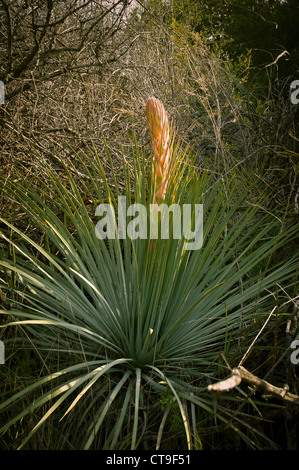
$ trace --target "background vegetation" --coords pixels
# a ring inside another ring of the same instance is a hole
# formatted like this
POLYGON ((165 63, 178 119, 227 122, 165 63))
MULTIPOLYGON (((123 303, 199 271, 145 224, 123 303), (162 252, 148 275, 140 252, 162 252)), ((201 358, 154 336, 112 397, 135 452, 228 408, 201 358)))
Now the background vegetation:
MULTIPOLYGON (((42 194, 44 184, 49 185, 49 170, 64 184, 69 184, 64 172, 68 169, 81 190, 88 184, 88 175, 79 156, 88 151, 91 140, 101 160, 109 182, 113 183, 111 164, 107 155, 108 148, 118 179, 120 190, 125 184, 121 171, 123 156, 130 161, 132 139, 149 158, 151 145, 145 118, 145 104, 149 95, 161 99, 182 143, 193 150, 195 169, 209 171, 211 185, 220 182, 228 190, 231 178, 236 182, 236 195, 248 192, 247 200, 256 203, 264 196, 264 202, 256 214, 272 213, 280 220, 283 227, 298 225, 298 107, 290 102, 290 83, 299 77, 299 59, 297 29, 299 14, 296 0, 278 1, 226 1, 174 0, 170 1, 88 0, 79 2, 54 0, 40 1, 0 0, 0 78, 5 84, 5 105, 0 105, 0 167, 4 181, 33 183, 42 194)), ((290 342, 286 330, 288 320, 298 315, 296 274, 291 285, 278 287, 272 294, 278 304, 289 302, 281 315, 277 314, 260 336, 246 365, 250 370, 280 386, 287 384, 293 392, 298 394, 298 371, 283 354, 290 342)), ((5 365, 1 365, 1 391, 3 398, 31 383, 39 374, 42 359, 13 342, 15 332, 2 328, 0 338, 11 340, 5 365)), ((269 437, 269 441, 261 440, 261 447, 296 448, 298 441, 298 412, 274 402, 269 406, 261 398, 259 431, 269 437)), ((1 215, 41 243, 46 241, 23 210, 3 192, 1 196, 1 215)), ((182 444, 183 429, 178 408, 170 394, 160 399, 161 413, 172 411, 166 444, 175 448, 182 444)), ((238 440, 226 434, 223 427, 207 418, 204 441, 206 448, 229 448, 241 446, 238 440)), ((278 251, 269 263, 287 263, 299 248, 295 238, 278 251)), ((17 436, 26 434, 27 423, 1 437, 2 448, 17 448, 17 436)), ((35 448, 46 448, 55 436, 49 428, 30 444, 35 448)), ((2 272, 1 308, 7 308, 7 285, 2 272)), ((159 436, 159 423, 152 422, 151 435, 159 436)), ((8 254, 7 243, 1 241, 3 253, 8 254)), ((1 426, 9 419, 5 413, 1 417, 1 426)), ((29 405, 26 400, 19 406, 20 410, 29 405)), ((62 445, 57 436, 56 447, 62 445)), ((262 325, 256 326, 256 335, 262 325)), ((298 331, 292 330, 294 338, 298 331)))

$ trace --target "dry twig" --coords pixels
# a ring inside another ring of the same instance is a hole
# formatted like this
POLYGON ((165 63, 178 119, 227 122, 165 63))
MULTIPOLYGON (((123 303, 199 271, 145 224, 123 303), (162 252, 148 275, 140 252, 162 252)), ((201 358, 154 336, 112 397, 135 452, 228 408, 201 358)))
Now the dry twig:
POLYGON ((277 387, 262 379, 254 375, 242 366, 233 369, 230 377, 224 380, 208 386, 208 391, 215 393, 217 393, 230 390, 240 384, 242 380, 255 388, 264 392, 274 398, 282 400, 286 402, 291 403, 295 405, 299 405, 299 396, 294 394, 290 393, 287 385, 283 388, 277 387))

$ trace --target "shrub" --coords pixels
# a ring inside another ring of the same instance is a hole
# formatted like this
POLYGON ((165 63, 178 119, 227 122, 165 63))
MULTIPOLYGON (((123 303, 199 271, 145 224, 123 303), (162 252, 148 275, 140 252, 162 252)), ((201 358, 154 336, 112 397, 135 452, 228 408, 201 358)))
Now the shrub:
MULTIPOLYGON (((80 173, 74 167, 64 167, 64 178, 48 168, 48 183, 20 183, 2 178, 2 193, 26 213, 30 226, 21 228, 20 221, 13 223, 2 217, 1 288, 5 295, 8 307, 0 312, 7 319, 4 327, 20 325, 26 333, 13 340, 14 352, 19 339, 21 350, 32 347, 42 359, 43 370, 27 385, 9 396, 0 406, 5 420, 0 431, 13 433, 15 424, 22 421, 24 430, 19 447, 30 446, 30 440, 41 427, 50 422, 56 437, 47 447, 85 449, 147 448, 154 445, 150 436, 157 407, 162 420, 162 399, 170 394, 177 405, 185 437, 180 444, 182 448, 200 448, 202 444, 198 432, 209 415, 234 431, 252 447, 259 447, 261 438, 239 413, 234 415, 232 407, 218 404, 216 411, 206 388, 208 382, 227 369, 219 360, 222 352, 230 363, 242 354, 276 300, 270 292, 279 285, 289 288, 294 282, 296 266, 295 259, 275 264, 272 255, 296 235, 296 226, 284 226, 274 212, 260 211, 260 205, 239 194, 237 182, 233 177, 228 184, 221 179, 211 184, 208 171, 199 171, 193 163, 191 150, 172 140, 172 165, 164 200, 165 204, 203 204, 203 245, 199 250, 187 251, 184 238, 121 238, 116 230, 116 237, 100 241, 95 231, 96 221, 94 210, 97 204, 109 203, 118 211, 118 196, 124 195, 128 206, 133 202, 148 207, 156 193, 151 164, 137 144, 132 143, 131 156, 123 154, 123 177, 116 173, 107 147, 107 155, 112 181, 108 182, 101 157, 92 146, 88 152, 76 155, 76 162, 81 164, 80 173), (15 406, 19 399, 22 404, 21 409, 15 406)), ((242 395, 231 400, 242 400, 242 395)))

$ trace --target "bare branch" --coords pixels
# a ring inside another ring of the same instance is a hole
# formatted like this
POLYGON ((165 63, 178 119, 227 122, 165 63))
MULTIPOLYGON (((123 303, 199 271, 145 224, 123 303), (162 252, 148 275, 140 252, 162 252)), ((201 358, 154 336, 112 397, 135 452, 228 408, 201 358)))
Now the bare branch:
POLYGON ((288 385, 283 388, 277 387, 262 379, 254 375, 242 366, 233 369, 230 377, 224 380, 214 384, 208 386, 208 391, 216 393, 227 391, 232 389, 240 384, 242 380, 250 385, 272 397, 295 405, 299 405, 299 396, 293 394, 288 391, 288 385))
POLYGON ((7 63, 7 74, 11 73, 12 55, 12 31, 11 18, 8 5, 7 4, 4 0, 1 0, 1 4, 2 4, 6 15, 7 25, 7 52, 8 56, 7 63))
MULTIPOLYGON (((35 33, 35 44, 30 52, 16 69, 12 71, 11 77, 10 79, 18 78, 28 67, 38 52, 48 29, 51 16, 53 8, 53 0, 47 0, 47 13, 46 20, 41 33, 39 39, 35 33)), ((34 22, 33 25, 34 27, 34 22)))

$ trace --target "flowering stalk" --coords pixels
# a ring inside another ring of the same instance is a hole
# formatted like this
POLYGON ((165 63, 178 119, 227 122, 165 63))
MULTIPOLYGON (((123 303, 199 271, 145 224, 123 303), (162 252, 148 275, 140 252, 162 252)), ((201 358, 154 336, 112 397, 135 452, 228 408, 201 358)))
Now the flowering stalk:
POLYGON ((168 117, 162 102, 153 97, 147 100, 146 109, 146 113, 153 146, 152 172, 153 184, 155 185, 156 191, 154 199, 154 203, 159 203, 164 199, 170 171, 169 172, 170 162, 170 135, 168 117))

